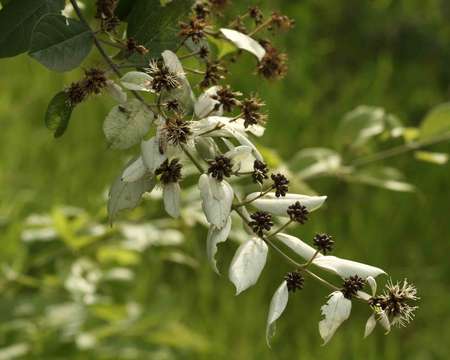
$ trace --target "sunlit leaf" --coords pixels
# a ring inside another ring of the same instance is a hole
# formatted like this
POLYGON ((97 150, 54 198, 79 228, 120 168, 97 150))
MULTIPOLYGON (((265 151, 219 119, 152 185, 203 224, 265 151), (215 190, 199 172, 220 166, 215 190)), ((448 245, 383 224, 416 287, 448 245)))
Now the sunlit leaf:
POLYGON ((439 165, 443 165, 447 163, 448 161, 449 155, 445 153, 441 153, 424 151, 417 151, 414 153, 414 157, 418 160, 435 164, 439 165))
POLYGON ((450 133, 450 103, 444 103, 434 108, 427 114, 425 118, 422 122, 420 128, 420 136, 422 139, 437 135, 441 135, 445 133, 450 133))
POLYGON ((369 265, 349 260, 327 255, 328 256, 321 256, 314 259, 312 263, 317 266, 335 273, 345 279, 356 275, 364 279, 370 276, 374 278, 382 274, 386 274, 382 269, 369 265))

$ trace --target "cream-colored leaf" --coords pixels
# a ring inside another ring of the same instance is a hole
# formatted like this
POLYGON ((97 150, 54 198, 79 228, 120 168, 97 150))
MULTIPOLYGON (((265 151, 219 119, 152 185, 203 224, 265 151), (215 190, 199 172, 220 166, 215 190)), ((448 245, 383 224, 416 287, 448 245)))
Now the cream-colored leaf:
MULTIPOLYGON (((292 205, 298 201, 302 205, 306 207, 309 212, 313 211, 321 207, 325 201, 327 197, 325 196, 310 196, 304 195, 287 193, 285 197, 281 197, 277 198, 274 192, 272 192, 267 194, 262 197, 255 200, 252 203, 253 206, 260 210, 269 212, 277 216, 283 216, 288 217, 287 211, 288 207, 292 205)), ((251 200, 256 198, 260 195, 259 191, 248 195, 246 200, 251 200)))
POLYGON ((166 212, 172 217, 175 218, 179 217, 180 213, 180 204, 181 190, 179 184, 174 182, 174 183, 165 184, 163 188, 163 200, 166 212))
POLYGON ((319 332, 321 336, 324 341, 324 345, 328 343, 339 327, 343 322, 349 318, 351 310, 352 305, 350 300, 346 299, 341 291, 334 291, 330 296, 326 304, 321 307, 321 312, 324 317, 319 323, 319 332))
MULTIPOLYGON (((278 233, 276 236, 281 242, 297 254, 302 257, 305 261, 309 261, 313 257, 316 252, 316 249, 304 242, 298 238, 287 234, 282 233, 278 233)), ((317 253, 316 258, 324 255, 317 253)))
POLYGON ((208 259, 213 269, 216 273, 220 275, 215 257, 218 250, 218 244, 226 241, 228 237, 231 230, 232 220, 230 215, 227 220, 226 224, 223 228, 219 229, 213 225, 210 226, 207 237, 207 253, 208 259))
POLYGON ((159 142, 156 137, 152 137, 151 139, 141 142, 141 151, 143 162, 147 168, 153 174, 155 171, 167 158, 166 154, 161 154, 160 149, 159 142))
POLYGON ((127 182, 132 182, 136 181, 146 174, 147 170, 147 169, 143 162, 142 157, 139 157, 134 161, 126 168, 122 174, 122 181, 127 182))
POLYGON ((333 256, 323 256, 317 258, 313 260, 313 264, 322 268, 333 272, 344 278, 356 275, 364 279, 370 276, 375 277, 381 274, 386 274, 382 269, 369 265, 345 259, 343 259, 333 256))
POLYGON ((241 245, 237 250, 232 260, 229 271, 229 278, 236 288, 236 296, 256 283, 266 263, 268 248, 266 244, 262 239, 256 237, 255 236, 241 245))
POLYGON ((271 300, 267 321, 266 330, 266 341, 268 346, 270 347, 270 339, 274 336, 276 327, 275 324, 276 320, 281 316, 285 309, 287 305, 288 301, 288 290, 286 281, 283 281, 274 294, 271 300))
POLYGON ((377 321, 376 322, 375 314, 372 314, 368 319, 365 326, 364 338, 368 337, 373 331, 375 329, 377 321))
POLYGON ((249 36, 235 30, 223 28, 219 29, 225 37, 229 40, 237 47, 243 50, 245 50, 251 53, 257 57, 260 62, 265 55, 267 51, 255 40, 249 36))

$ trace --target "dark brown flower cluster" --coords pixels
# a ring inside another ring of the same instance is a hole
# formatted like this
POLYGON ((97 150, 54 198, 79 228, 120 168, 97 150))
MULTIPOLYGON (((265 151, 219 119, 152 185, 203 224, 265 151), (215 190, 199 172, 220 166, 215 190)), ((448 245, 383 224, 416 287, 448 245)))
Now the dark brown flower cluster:
POLYGON ((188 122, 177 116, 167 119, 165 124, 162 130, 162 133, 167 142, 173 145, 177 145, 186 144, 191 134, 191 131, 188 122))
POLYGON ((212 99, 216 100, 220 103, 216 105, 218 106, 222 105, 224 111, 228 112, 232 111, 234 107, 238 106, 242 103, 238 100, 238 97, 242 96, 242 93, 238 92, 233 92, 228 85, 222 87, 221 86, 219 90, 217 90, 216 94, 212 96, 212 99))
POLYGON ((182 176, 181 172, 182 168, 182 164, 180 164, 179 159, 173 159, 169 162, 167 158, 155 172, 156 177, 157 176, 161 175, 160 179, 163 184, 167 184, 176 182, 180 182, 182 176))
POLYGON ((296 292, 294 291, 299 290, 303 289, 304 283, 304 278, 302 274, 298 271, 293 271, 295 272, 288 272, 284 278, 286 282, 287 286, 289 292, 296 292))
POLYGON ((78 82, 72 83, 66 91, 70 102, 72 106, 74 106, 84 101, 89 95, 94 94, 99 94, 107 85, 107 78, 103 70, 92 68, 85 71, 85 77, 78 82))
POLYGON ((232 163, 230 159, 224 156, 217 156, 210 164, 209 169, 208 167, 208 172, 212 177, 218 179, 216 180, 221 181, 226 177, 230 177, 232 174, 232 163))
POLYGON ((100 20, 102 30, 107 32, 111 32, 115 30, 115 28, 120 24, 120 19, 114 14, 117 4, 118 0, 97 0, 96 5, 96 13, 95 17, 100 20))
POLYGON ((289 215, 290 219, 301 224, 303 224, 308 220, 308 216, 309 212, 306 207, 302 205, 299 201, 298 201, 293 204, 289 206, 287 210, 287 214, 289 215))
POLYGON ((334 242, 333 238, 329 235, 324 233, 320 234, 316 234, 313 239, 313 243, 317 250, 321 252, 325 255, 333 250, 334 242))
POLYGON ((271 16, 271 24, 277 28, 283 30, 289 30, 293 28, 295 24, 295 20, 291 19, 287 16, 281 14, 277 12, 273 12, 271 16))
POLYGON ((363 289, 364 285, 364 279, 356 275, 354 275, 344 280, 343 286, 342 290, 341 290, 344 295, 345 298, 350 299, 357 294, 357 292, 363 289))
POLYGON ((272 174, 271 177, 273 183, 272 187, 275 189, 275 193, 276 197, 284 196, 287 194, 289 181, 285 176, 279 173, 277 174, 272 174))
POLYGON ((219 61, 208 61, 206 64, 205 74, 204 77, 200 83, 200 87, 204 88, 209 87, 209 86, 218 84, 221 80, 225 78, 226 70, 219 61))
POLYGON ((278 79, 282 79, 287 73, 288 68, 287 63, 288 57, 286 53, 280 53, 270 42, 266 41, 260 42, 267 52, 260 62, 257 69, 259 74, 270 80, 278 79))
POLYGON ((272 216, 270 213, 263 211, 258 211, 254 213, 250 215, 250 216, 252 220, 248 224, 252 229, 258 236, 263 236, 265 231, 269 231, 272 227, 274 224, 272 221, 272 216))
POLYGON ((149 67, 145 70, 152 78, 151 86, 154 91, 158 93, 164 90, 168 91, 173 90, 181 86, 180 80, 178 74, 174 73, 166 66, 162 60, 153 60, 149 63, 149 67))
POLYGON ((267 119, 267 115, 266 115, 261 112, 261 108, 265 105, 259 98, 253 96, 242 100, 241 105, 241 111, 243 115, 244 121, 244 126, 247 127, 252 125, 259 124, 263 125, 267 119))
POLYGON ((209 16, 211 11, 210 10, 209 4, 205 2, 198 2, 194 5, 193 10, 193 11, 195 15, 198 19, 205 19, 209 16))
POLYGON ((195 16, 190 19, 189 22, 180 22, 180 29, 179 36, 186 39, 189 38, 195 43, 198 44, 205 36, 204 30, 207 24, 204 18, 195 16))
POLYGON ((250 17, 251 18, 253 19, 256 25, 258 25, 262 23, 263 18, 263 14, 260 8, 256 6, 253 6, 248 9, 248 13, 250 17))
POLYGON ((268 173, 269 169, 265 163, 259 160, 255 160, 253 166, 252 178, 254 183, 258 183, 261 184, 265 181, 264 180, 268 179, 268 173))

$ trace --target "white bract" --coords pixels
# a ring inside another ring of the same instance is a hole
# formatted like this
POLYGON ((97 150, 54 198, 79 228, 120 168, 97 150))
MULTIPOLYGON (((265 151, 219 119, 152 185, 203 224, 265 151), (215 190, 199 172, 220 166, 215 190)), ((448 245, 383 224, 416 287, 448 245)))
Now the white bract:
POLYGON ((166 154, 161 154, 160 150, 159 141, 156 136, 148 140, 141 142, 141 150, 143 162, 147 168, 149 172, 154 173, 158 168, 167 158, 166 154))
POLYGON ((235 172, 253 172, 253 166, 255 159, 252 148, 248 146, 241 145, 233 148, 227 152, 224 156, 231 159, 233 164, 232 170, 235 172))
MULTIPOLYGON (((305 261, 309 261, 316 253, 316 249, 309 245, 304 242, 296 237, 284 233, 280 233, 276 235, 276 236, 281 242, 297 254, 302 257, 305 261)), ((317 252, 316 258, 323 256, 323 255, 317 252)))
POLYGON ((328 343, 336 331, 343 322, 349 318, 352 304, 350 300, 346 299, 341 291, 336 291, 331 293, 328 300, 326 304, 321 307, 321 312, 324 317, 319 323, 319 331, 320 335, 324 341, 324 345, 328 343))
POLYGON ((202 119, 208 116, 215 116, 213 115, 221 116, 223 113, 223 108, 219 101, 213 98, 217 93, 220 88, 219 86, 212 86, 199 96, 194 106, 194 111, 197 118, 202 119))
POLYGON ((240 49, 245 50, 251 53, 257 57, 260 62, 265 55, 267 51, 255 40, 249 36, 235 30, 222 28, 220 30, 224 36, 236 46, 240 49))
POLYGON ((356 275, 364 279, 368 278, 370 276, 375 277, 381 274, 387 274, 381 269, 376 267, 353 261, 339 258, 334 256, 321 256, 313 260, 313 264, 315 265, 333 272, 345 279, 356 275))
POLYGON ((170 216, 175 218, 179 217, 180 213, 180 205, 181 191, 179 183, 173 182, 175 183, 164 184, 163 189, 163 198, 164 206, 166 211, 170 216))
POLYGON ((213 270, 219 275, 219 270, 218 270, 216 261, 215 256, 218 250, 217 248, 218 244, 226 241, 229 235, 231 230, 232 222, 231 216, 229 216, 225 225, 223 228, 218 228, 214 225, 210 225, 208 232, 207 239, 207 247, 206 245, 207 252, 207 256, 213 270))
POLYGON ((309 212, 316 210, 322 206, 327 197, 325 196, 311 196, 289 193, 282 197, 276 197, 275 193, 271 192, 257 199, 260 195, 259 191, 248 195, 246 199, 248 201, 253 200, 251 204, 259 210, 266 211, 278 216, 288 216, 287 211, 288 207, 298 201, 301 205, 306 207, 309 212))
POLYGON ((220 182, 214 178, 206 174, 202 174, 199 179, 199 183, 198 184, 202 201, 202 208, 209 223, 220 229, 224 227, 230 214, 234 194, 231 186, 224 180, 220 182))
POLYGON ((237 250, 232 260, 229 271, 229 278, 236 288, 236 296, 256 283, 266 263, 268 248, 265 242, 261 239, 257 237, 253 237, 241 245, 237 250))
POLYGON ((146 73, 138 71, 130 71, 123 76, 120 80, 122 84, 126 89, 136 91, 141 91, 150 92, 151 90, 152 77, 146 73))
POLYGON ((132 182, 136 181, 144 176, 147 171, 147 169, 143 161, 142 156, 140 156, 127 167, 126 168, 122 174, 122 178, 121 176, 122 181, 127 182, 132 182))
POLYGON ((117 149, 126 149, 140 142, 149 130, 154 118, 154 114, 143 104, 134 98, 125 104, 118 105, 113 108, 107 116, 104 122, 103 127, 104 133, 111 147, 117 149))
POLYGON ((287 306, 288 300, 288 289, 286 281, 283 281, 282 283, 275 292, 271 300, 267 321, 266 330, 266 341, 268 346, 270 347, 270 339, 274 336, 276 327, 275 328, 275 323, 282 314, 287 306))

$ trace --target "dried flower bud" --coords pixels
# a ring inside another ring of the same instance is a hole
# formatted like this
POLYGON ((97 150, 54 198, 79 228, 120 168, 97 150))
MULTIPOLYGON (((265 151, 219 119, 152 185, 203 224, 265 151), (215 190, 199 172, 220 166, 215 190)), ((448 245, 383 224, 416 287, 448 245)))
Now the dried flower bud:
POLYGON ((209 8, 208 4, 204 3, 198 3, 194 6, 193 10, 196 17, 200 19, 205 19, 209 16, 210 12, 210 8, 209 8))
POLYGON ((148 67, 145 71, 153 78, 152 81, 151 86, 154 91, 158 93, 164 90, 168 91, 173 90, 180 87, 181 85, 178 74, 173 72, 165 65, 163 61, 151 60, 148 67))
POLYGON ((296 222, 303 224, 308 220, 308 216, 309 212, 306 207, 301 205, 302 204, 298 201, 293 204, 289 206, 287 210, 287 214, 289 215, 290 219, 296 222))
POLYGON ((223 110, 227 112, 231 112, 235 106, 239 106, 241 104, 240 102, 237 98, 241 96, 243 94, 239 92, 233 92, 228 85, 224 87, 222 87, 218 90, 217 90, 216 94, 212 96, 212 99, 216 100, 223 106, 223 110))
POLYGON ((129 54, 138 53, 141 55, 143 55, 147 54, 149 50, 145 47, 143 45, 139 45, 135 39, 133 38, 128 38, 126 42, 126 47, 129 54))
POLYGON ((117 0, 97 0, 96 5, 96 13, 95 17, 101 21, 101 26, 102 30, 109 32, 113 31, 119 24, 120 20, 114 13, 115 9, 117 5, 117 0))
POLYGON ((176 182, 180 182, 182 176, 181 174, 182 164, 179 163, 179 159, 173 159, 169 162, 167 158, 162 164, 155 172, 155 176, 161 175, 160 179, 163 184, 167 184, 176 182))
POLYGON ((262 24, 263 16, 261 9, 259 7, 255 6, 251 7, 250 7, 248 11, 249 15, 254 21, 256 25, 262 24))
POLYGON ((216 10, 222 10, 231 3, 231 0, 208 0, 211 7, 215 9, 216 10))
POLYGON ((345 298, 350 299, 357 294, 357 292, 363 289, 364 285, 364 279, 356 275, 354 275, 344 280, 343 286, 342 290, 341 290, 344 295, 345 298))
POLYGON ((85 89, 88 94, 99 94, 107 85, 107 78, 104 71, 96 68, 92 68, 85 71, 85 77, 82 81, 82 85, 85 89))
POLYGON ((241 103, 241 110, 243 115, 244 121, 244 126, 247 127, 251 125, 260 124, 264 124, 268 116, 260 112, 261 108, 265 105, 259 98, 255 97, 249 97, 251 98, 244 99, 241 103))
POLYGON ((271 20, 273 25, 274 25, 279 29, 284 30, 288 30, 293 28, 295 24, 294 20, 289 18, 288 16, 280 14, 277 12, 273 12, 271 16, 271 20))
POLYGON ((199 50, 198 55, 201 59, 207 60, 207 59, 209 55, 209 49, 205 46, 201 46, 199 50))
POLYGON ((284 175, 277 173, 279 174, 273 174, 272 173, 271 178, 273 182, 273 188, 275 189, 275 193, 276 197, 285 196, 288 191, 288 187, 289 181, 284 175))
POLYGON ((268 79, 280 79, 284 77, 287 73, 288 68, 287 65, 287 54, 281 53, 275 48, 267 41, 261 42, 266 51, 266 53, 260 62, 257 69, 259 74, 263 76, 268 79))
POLYGON ((66 91, 71 105, 74 106, 84 101, 88 94, 85 89, 84 86, 82 86, 80 82, 75 82, 70 85, 70 86, 66 91))
POLYGON ((226 177, 230 177, 232 174, 232 163, 230 159, 224 156, 217 156, 214 161, 211 162, 209 167, 208 170, 208 174, 212 174, 210 175, 215 178, 219 181, 221 181, 226 177))
POLYGON ((254 169, 252 174, 253 182, 256 183, 262 184, 266 178, 267 179, 268 179, 268 175, 267 175, 269 170, 267 166, 264 162, 255 159, 253 167, 254 169))
POLYGON ((224 74, 226 73, 226 69, 223 67, 219 61, 208 61, 206 64, 206 68, 204 77, 202 81, 200 83, 200 87, 204 88, 209 87, 209 86, 218 84, 219 81, 225 78, 224 74))
POLYGON ((165 106, 167 109, 168 110, 176 113, 180 113, 181 112, 181 108, 180 103, 175 99, 171 99, 173 100, 169 100, 165 105, 165 106))
POLYGON ((162 133, 169 144, 175 145, 186 144, 191 134, 191 129, 190 131, 189 123, 179 117, 167 118, 165 125, 162 130, 162 133))
POLYGON ((313 239, 313 243, 317 250, 318 250, 324 254, 326 254, 325 255, 333 250, 334 242, 332 236, 331 236, 327 234, 324 233, 320 234, 316 234, 313 239))
POLYGON ((252 220, 248 224, 252 229, 258 236, 263 236, 263 235, 265 231, 269 231, 272 227, 273 226, 272 217, 270 213, 263 211, 258 211, 254 213, 250 215, 250 216, 252 220))
POLYGON ((287 286, 289 292, 296 292, 294 291, 299 290, 303 289, 304 283, 304 278, 302 274, 298 271, 293 271, 295 272, 288 272, 284 278, 286 282, 287 286))
POLYGON ((194 43, 198 44, 205 36, 204 30, 207 24, 203 18, 193 17, 188 23, 182 22, 180 24, 180 29, 179 36, 185 38, 191 38, 194 43))

